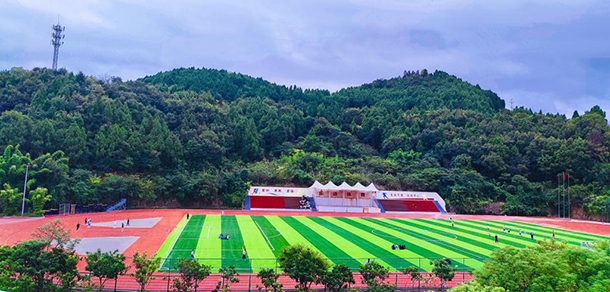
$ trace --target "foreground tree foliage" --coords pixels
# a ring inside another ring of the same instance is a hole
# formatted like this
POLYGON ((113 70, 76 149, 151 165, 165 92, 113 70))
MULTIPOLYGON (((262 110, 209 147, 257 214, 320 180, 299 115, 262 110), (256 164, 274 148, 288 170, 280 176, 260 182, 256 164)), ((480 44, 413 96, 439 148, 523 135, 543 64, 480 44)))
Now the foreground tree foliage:
POLYGON ((349 267, 343 264, 337 264, 332 267, 331 270, 324 274, 321 279, 321 283, 325 286, 326 289, 332 292, 345 291, 352 285, 355 284, 355 281, 352 273, 349 267))
POLYGON ((0 265, 2 269, 0 272, 0 289, 15 291, 70 291, 76 285, 78 278, 78 273, 77 268, 78 258, 73 251, 68 251, 60 247, 50 247, 48 241, 33 240, 20 243, 12 247, 4 247, 0 248, 0 265), (54 281, 59 283, 59 285, 55 285, 54 281))
POLYGON ((107 280, 112 279, 117 280, 118 276, 125 274, 128 268, 125 264, 125 256, 117 251, 111 252, 103 252, 99 249, 94 253, 88 253, 86 260, 87 265, 86 265, 85 269, 90 272, 90 276, 98 278, 99 283, 98 288, 101 292, 107 280))
POLYGON ((359 270, 362 277, 362 283, 367 285, 367 291, 376 292, 383 292, 396 291, 396 286, 392 284, 387 283, 386 281, 390 275, 389 268, 386 267, 373 260, 366 264, 360 266, 359 270))
POLYGON ((155 257, 148 257, 146 252, 142 253, 136 252, 133 256, 133 263, 136 271, 132 274, 139 286, 139 291, 146 291, 145 289, 151 280, 156 278, 152 275, 159 269, 161 262, 161 258, 155 257))
POLYGON ((329 265, 323 255, 307 246, 300 244, 284 247, 278 259, 279 267, 291 278, 297 282, 297 286, 295 287, 302 291, 309 290, 313 283, 319 283, 328 270, 329 265))
MULTIPOLYGON (((504 102, 496 94, 443 72, 408 71, 397 77, 340 90, 332 94, 325 90, 304 90, 295 86, 280 86, 261 79, 222 70, 186 68, 164 72, 135 81, 123 82, 118 78, 102 80, 58 70, 14 68, 0 73, 0 149, 5 151, 0 158, 0 199, 4 214, 15 214, 19 208, 19 200, 27 163, 32 163, 28 195, 38 187, 47 189, 51 197, 44 208, 56 207, 60 203, 113 203, 124 196, 133 204, 190 204, 195 201, 200 206, 241 207, 249 184, 275 184, 307 186, 317 179, 321 181, 376 183, 380 188, 436 191, 445 198, 452 211, 467 213, 502 213, 518 215, 545 215, 556 210, 557 175, 565 171, 570 175, 570 192, 575 215, 600 219, 610 216, 610 135, 605 112, 598 106, 569 118, 563 115, 536 113, 522 107, 506 111, 504 102)), ((26 207, 31 213, 40 201, 30 200, 26 207)))
MULTIPOLYGON (((257 277, 261 279, 261 283, 265 290, 266 291, 280 292, 285 291, 282 289, 283 285, 277 281, 279 280, 280 274, 276 273, 274 269, 270 268, 263 268, 257 273, 257 277)), ((263 289, 257 285, 259 291, 263 289)))
POLYGON ((37 228, 32 234, 33 237, 44 242, 48 242, 50 247, 51 243, 56 247, 64 249, 73 251, 76 244, 80 243, 80 239, 72 239, 69 230, 67 230, 64 224, 59 219, 55 219, 49 223, 43 225, 37 228))
MULTIPOLYGON (((452 267, 450 263, 450 260, 446 258, 441 258, 443 259, 438 259, 431 262, 431 265, 433 265, 432 271, 436 277, 440 279, 441 283, 441 289, 447 286, 447 282, 451 281, 454 277, 458 267, 456 265, 452 267)), ((413 272, 411 272, 413 278, 413 272)))
POLYGON ((224 267, 219 269, 219 273, 221 274, 221 279, 217 284, 214 290, 212 291, 217 292, 223 292, 230 291, 230 284, 239 282, 239 278, 235 278, 240 275, 239 274, 236 269, 235 266, 231 265, 232 266, 224 267))
POLYGON ((495 292, 506 291, 580 291, 591 291, 598 292, 610 290, 610 242, 598 242, 592 250, 570 246, 564 243, 552 240, 541 242, 537 245, 520 249, 512 247, 506 247, 495 251, 491 258, 487 260, 482 268, 475 272, 475 279, 471 283, 462 285, 450 291, 491 291, 495 292))
POLYGON ((211 266, 207 265, 201 264, 197 261, 193 259, 182 259, 178 262, 177 266, 180 273, 180 279, 174 279, 173 284, 174 287, 177 291, 182 292, 197 291, 200 282, 210 275, 211 270, 211 266))

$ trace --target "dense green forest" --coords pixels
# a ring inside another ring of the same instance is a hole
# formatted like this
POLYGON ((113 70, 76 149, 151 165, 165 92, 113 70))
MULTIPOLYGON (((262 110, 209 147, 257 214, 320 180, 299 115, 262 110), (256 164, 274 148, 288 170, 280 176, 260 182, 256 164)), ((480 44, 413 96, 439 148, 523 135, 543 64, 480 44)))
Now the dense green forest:
MULTIPOLYGON (((132 206, 209 206, 240 207, 250 184, 309 185, 316 179, 322 181, 375 183, 380 188, 437 191, 445 198, 452 211, 467 213, 502 213, 524 215, 545 215, 555 211, 558 175, 565 171, 571 176, 570 192, 575 216, 603 218, 610 214, 610 131, 604 110, 596 106, 586 113, 576 113, 570 118, 556 114, 545 114, 522 108, 507 111, 503 100, 494 93, 443 72, 409 71, 398 77, 344 89, 334 93, 324 90, 304 90, 295 86, 280 86, 261 79, 222 70, 182 68, 126 82, 118 78, 102 80, 61 70, 15 68, 0 72, 0 152, 1 203, 5 213, 14 213, 15 195, 22 190, 26 163, 31 162, 29 190, 47 189, 50 200, 42 200, 46 208, 57 208, 57 204, 67 202, 80 204, 111 203, 125 196, 132 206)), ((37 203, 32 197, 27 206, 37 203)))

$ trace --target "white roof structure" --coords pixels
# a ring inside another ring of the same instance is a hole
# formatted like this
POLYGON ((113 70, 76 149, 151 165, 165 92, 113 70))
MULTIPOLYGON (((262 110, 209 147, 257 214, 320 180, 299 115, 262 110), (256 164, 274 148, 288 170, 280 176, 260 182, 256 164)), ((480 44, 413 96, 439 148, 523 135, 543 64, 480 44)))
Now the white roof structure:
POLYGON ((365 192, 370 190, 366 189, 368 188, 364 186, 359 182, 355 184, 352 188, 353 190, 358 191, 365 192))
POLYGON ((337 186, 331 181, 329 181, 325 186, 324 184, 324 189, 329 190, 337 190, 339 189, 338 186, 337 186))
POLYGON ((320 183, 320 182, 316 180, 309 188, 314 189, 323 189, 324 187, 325 186, 320 183))
POLYGON ((374 184, 372 182, 365 188, 369 191, 376 192, 380 191, 374 186, 374 184))
POLYGON ((379 191, 372 183, 366 187, 359 182, 354 185, 355 186, 351 186, 346 182, 344 182, 338 186, 331 181, 323 185, 316 180, 309 188, 313 190, 334 191, 347 191, 370 192, 377 192, 379 191))
POLYGON ((347 190, 349 191, 353 190, 353 187, 348 184, 344 181, 341 185, 338 186, 338 189, 343 190, 347 190))

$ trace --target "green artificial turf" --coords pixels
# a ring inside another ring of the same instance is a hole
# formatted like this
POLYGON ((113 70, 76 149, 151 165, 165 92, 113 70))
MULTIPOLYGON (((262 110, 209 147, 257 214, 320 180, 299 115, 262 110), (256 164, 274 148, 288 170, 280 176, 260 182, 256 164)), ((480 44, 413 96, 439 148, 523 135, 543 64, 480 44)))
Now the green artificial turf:
POLYGON ((462 220, 455 220, 455 227, 448 220, 432 219, 406 219, 286 216, 249 216, 193 215, 188 222, 183 219, 168 237, 155 256, 166 257, 160 270, 175 270, 176 263, 182 258, 190 258, 191 250, 195 250, 195 257, 202 263, 212 266, 215 273, 221 267, 235 266, 240 273, 256 272, 262 268, 277 268, 276 259, 284 247, 294 244, 301 243, 318 251, 335 264, 342 263, 355 270, 369 258, 389 267, 394 271, 410 266, 418 266, 421 270, 428 271, 432 269, 431 260, 437 258, 448 258, 463 271, 479 268, 494 250, 506 246, 511 246, 520 248, 537 244, 530 237, 529 232, 534 232, 536 240, 550 239, 554 229, 557 239, 572 245, 580 245, 581 241, 596 241, 609 238, 602 236, 570 231, 528 223, 518 222, 462 220), (392 244, 405 244, 406 250, 391 250, 392 244), (231 235, 229 240, 218 239, 219 233, 231 235), (242 260, 242 246, 247 252, 247 260, 242 260), (499 238, 498 244, 493 240, 496 233, 499 238), (510 233, 503 230, 504 226, 511 229, 510 233), (518 234, 519 228, 523 231, 522 236, 518 234), (491 229, 488 235, 487 226, 491 229))

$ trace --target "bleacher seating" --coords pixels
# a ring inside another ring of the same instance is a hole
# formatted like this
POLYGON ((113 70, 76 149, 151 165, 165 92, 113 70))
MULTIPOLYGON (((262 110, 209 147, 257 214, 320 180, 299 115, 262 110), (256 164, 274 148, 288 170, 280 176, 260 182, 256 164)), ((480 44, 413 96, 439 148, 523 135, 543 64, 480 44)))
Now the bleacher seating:
POLYGON ((250 209, 299 209, 299 203, 300 197, 293 197, 259 196, 250 196, 250 209))
POLYGON ((379 200, 379 202, 382 206, 384 211, 389 212, 440 212, 444 213, 444 210, 441 210, 433 200, 415 199, 407 199, 403 200, 398 199, 394 200, 379 200))

